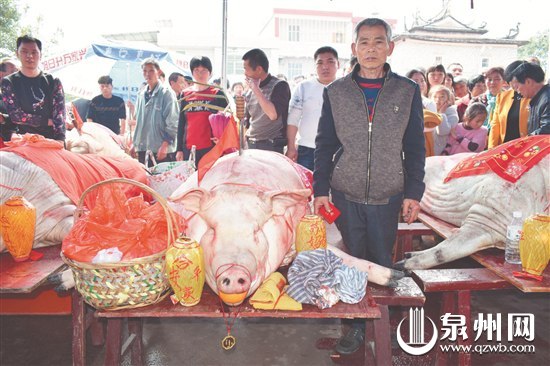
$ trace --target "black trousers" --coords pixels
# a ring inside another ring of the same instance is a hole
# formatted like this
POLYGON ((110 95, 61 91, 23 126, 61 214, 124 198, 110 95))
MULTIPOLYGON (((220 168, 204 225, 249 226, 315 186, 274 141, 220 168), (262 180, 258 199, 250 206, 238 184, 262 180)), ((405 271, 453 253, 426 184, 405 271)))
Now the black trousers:
POLYGON ((261 140, 257 141, 251 140, 247 140, 249 149, 255 149, 271 151, 277 152, 283 154, 284 152, 284 147, 283 145, 279 146, 272 140, 261 140))

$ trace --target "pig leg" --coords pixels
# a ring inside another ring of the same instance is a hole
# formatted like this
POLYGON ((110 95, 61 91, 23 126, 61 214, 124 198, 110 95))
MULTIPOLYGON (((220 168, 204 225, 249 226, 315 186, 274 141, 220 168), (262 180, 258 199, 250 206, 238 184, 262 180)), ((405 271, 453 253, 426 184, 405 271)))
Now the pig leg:
POLYGON ((71 288, 75 287, 75 283, 72 271, 71 269, 67 269, 67 270, 48 276, 48 282, 54 285, 58 285, 53 289, 59 293, 70 290, 71 288))
POLYGON ((397 287, 397 281, 405 276, 403 272, 384 267, 371 262, 354 257, 330 245, 326 247, 334 253, 334 254, 343 260, 343 263, 350 267, 354 267, 363 272, 368 273, 368 281, 377 284, 392 287, 397 287))
POLYGON ((412 253, 408 253, 407 258, 394 264, 394 268, 401 270, 425 269, 466 257, 478 251, 494 246, 495 243, 504 239, 497 236, 495 232, 472 225, 466 225, 462 227, 454 234, 436 246, 426 250, 412 253))

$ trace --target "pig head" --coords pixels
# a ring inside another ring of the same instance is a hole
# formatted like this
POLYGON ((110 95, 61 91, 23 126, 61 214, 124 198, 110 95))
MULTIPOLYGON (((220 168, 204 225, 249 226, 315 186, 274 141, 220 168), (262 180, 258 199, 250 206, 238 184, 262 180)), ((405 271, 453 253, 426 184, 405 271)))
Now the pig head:
POLYGON ((294 242, 294 230, 299 220, 309 211, 308 198, 311 194, 311 190, 306 188, 293 163, 283 156, 275 153, 258 150, 245 150, 242 156, 234 154, 221 158, 204 177, 199 186, 197 182, 197 173, 190 177, 170 198, 171 204, 187 221, 186 235, 198 241, 204 249, 206 280, 209 286, 223 298, 222 294, 241 294, 243 298, 230 305, 236 305, 254 292, 266 277, 277 269, 289 255, 294 242))

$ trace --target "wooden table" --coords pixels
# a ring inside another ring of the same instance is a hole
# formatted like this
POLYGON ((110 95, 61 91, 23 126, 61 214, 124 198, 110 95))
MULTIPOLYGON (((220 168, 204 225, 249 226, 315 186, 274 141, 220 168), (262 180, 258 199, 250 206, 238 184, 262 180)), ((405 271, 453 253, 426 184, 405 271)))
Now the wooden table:
MULTIPOLYGON (((97 311, 95 316, 107 319, 106 354, 105 364, 112 365, 119 364, 121 355, 125 350, 122 344, 122 321, 127 317, 129 334, 129 339, 125 342, 125 346, 131 346, 132 365, 143 365, 142 350, 142 334, 143 318, 153 317, 158 318, 188 317, 197 318, 223 318, 223 314, 219 298, 209 288, 205 288, 199 304, 191 307, 184 307, 180 305, 175 305, 167 298, 157 304, 135 309, 112 311, 97 311)), ((340 302, 331 308, 321 310, 311 305, 303 305, 303 311, 263 310, 256 310, 245 300, 238 314, 238 318, 305 318, 312 319, 335 318, 361 318, 372 325, 375 319, 381 318, 380 310, 368 292, 366 297, 359 303, 352 305, 340 302)), ((365 339, 365 360, 370 351, 365 339)), ((218 346, 218 341, 213 341, 213 348, 218 346)), ((225 317, 229 309, 224 305, 225 317)), ((237 307, 231 309, 232 317, 237 307)))
POLYGON ((43 257, 39 260, 35 261, 28 260, 23 262, 15 262, 9 253, 0 254, 0 315, 27 315, 31 314, 42 315, 65 315, 71 312, 71 303, 70 296, 60 296, 54 292, 52 286, 45 286, 48 276, 58 272, 65 266, 60 257, 61 244, 37 249, 35 251, 42 253, 43 257))
POLYGON ((495 248, 491 248, 472 254, 470 257, 494 273, 507 281, 523 292, 550 292, 550 266, 547 267, 543 273, 543 280, 539 281, 532 279, 519 278, 514 276, 513 272, 520 272, 522 269, 520 264, 512 264, 505 262, 503 250, 495 248))
POLYGON ((61 269, 64 264, 60 257, 61 245, 53 246, 35 249, 35 251, 44 254, 40 260, 34 261, 29 260, 22 262, 16 262, 9 253, 0 254, 0 293, 7 293, 11 294, 20 293, 30 293, 46 282, 48 276, 57 272, 61 269))

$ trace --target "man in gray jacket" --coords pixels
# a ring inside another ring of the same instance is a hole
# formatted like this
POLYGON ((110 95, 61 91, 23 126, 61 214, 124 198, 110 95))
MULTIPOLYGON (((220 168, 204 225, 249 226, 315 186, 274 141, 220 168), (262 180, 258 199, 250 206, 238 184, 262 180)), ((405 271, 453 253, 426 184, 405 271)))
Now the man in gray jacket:
MULTIPOLYGON (((317 214, 322 206, 329 212, 329 191, 336 207, 342 212, 336 222, 351 255, 386 266, 392 266, 391 255, 397 232, 398 216, 402 205, 405 222, 412 223, 420 210, 419 203, 424 191, 424 174, 425 152, 423 129, 423 116, 421 95, 418 85, 411 80, 393 73, 386 61, 393 51, 394 44, 391 40, 391 28, 384 20, 369 17, 358 23, 355 29, 352 51, 359 61, 351 73, 327 86, 323 96, 323 105, 316 139, 314 179, 314 209, 317 214)), ((364 343, 364 321, 352 321, 350 330, 337 344, 336 351, 343 354, 352 354, 364 343)))
POLYGON ((142 62, 142 68, 144 77, 147 85, 139 92, 136 105, 136 127, 134 135, 134 149, 138 156, 138 160, 144 164, 147 150, 151 150, 157 162, 166 161, 175 161, 176 141, 178 126, 179 111, 176 97, 173 91, 162 84, 159 78, 160 66, 156 60, 152 58, 148 58, 142 62))

